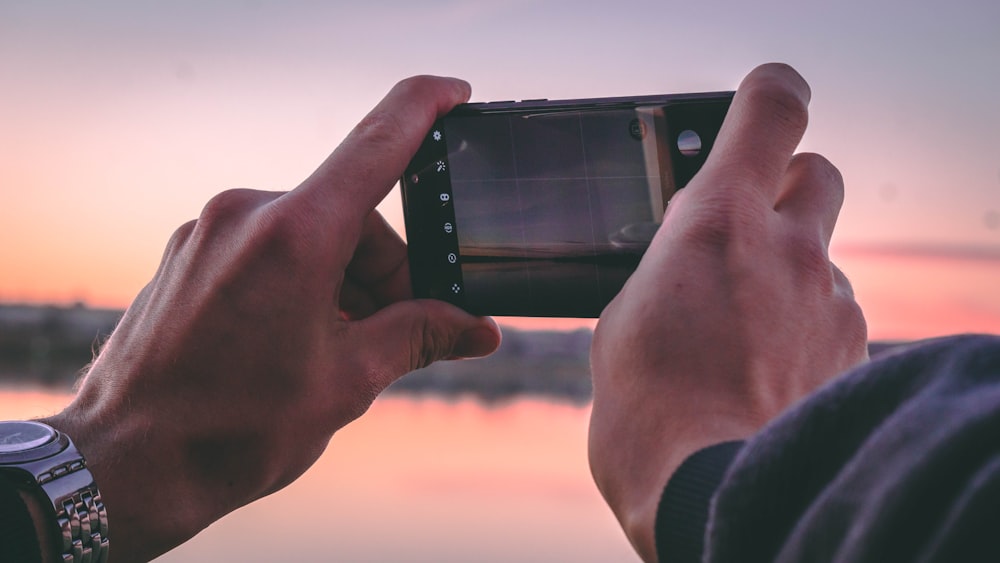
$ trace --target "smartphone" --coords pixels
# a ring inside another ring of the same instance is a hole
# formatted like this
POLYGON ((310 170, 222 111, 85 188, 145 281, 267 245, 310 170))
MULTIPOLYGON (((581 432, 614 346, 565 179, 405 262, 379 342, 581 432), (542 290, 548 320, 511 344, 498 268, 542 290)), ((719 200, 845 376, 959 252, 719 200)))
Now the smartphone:
POLYGON ((671 197, 693 178, 711 150, 732 99, 733 92, 706 93, 567 100, 530 100, 463 104, 436 121, 400 180, 414 296, 445 300, 477 315, 597 318, 635 269, 658 226, 671 197))

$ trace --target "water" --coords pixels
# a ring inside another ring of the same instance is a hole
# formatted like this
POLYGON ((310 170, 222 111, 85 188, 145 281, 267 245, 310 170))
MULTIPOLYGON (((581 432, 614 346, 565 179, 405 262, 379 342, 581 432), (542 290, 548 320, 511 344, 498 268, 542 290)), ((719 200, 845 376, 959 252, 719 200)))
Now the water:
MULTIPOLYGON (((590 408, 526 399, 488 408, 472 400, 415 399, 396 396, 379 399, 364 417, 339 432, 314 467, 290 487, 227 516, 184 545, 155 560, 160 563, 311 561, 370 562, 396 561, 445 563, 450 562, 572 561, 577 562, 638 561, 590 478, 586 457, 586 431, 590 408)), ((68 394, 10 388, 0 389, 0 417, 23 418, 56 412, 71 398, 68 394)))

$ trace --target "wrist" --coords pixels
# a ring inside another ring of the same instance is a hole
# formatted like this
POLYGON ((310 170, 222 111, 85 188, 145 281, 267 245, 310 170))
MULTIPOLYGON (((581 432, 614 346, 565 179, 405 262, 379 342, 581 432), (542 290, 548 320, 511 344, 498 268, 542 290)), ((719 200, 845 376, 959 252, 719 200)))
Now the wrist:
POLYGON ((12 420, 0 422, 0 473, 10 487, 6 493, 20 515, 20 525, 26 528, 25 534, 31 534, 33 555, 41 555, 44 561, 61 561, 106 563, 109 551, 108 522, 102 498, 84 457, 67 434, 50 425, 37 421, 12 420))
POLYGON ((689 397, 684 401, 666 400, 661 402, 637 400, 623 401, 623 396, 596 392, 591 421, 590 446, 591 465, 595 480, 634 548, 645 561, 656 561, 655 525, 661 497, 665 488, 678 469, 690 456, 706 447, 725 442, 743 439, 753 434, 759 425, 750 413, 716 397, 701 397, 697 401, 674 389, 651 392, 664 398, 689 397))
POLYGON ((72 437, 78 449, 87 460, 88 468, 101 491, 109 522, 109 535, 114 544, 112 563, 148 561, 178 545, 199 531, 190 511, 178 510, 176 506, 186 506, 186 500, 197 496, 181 494, 181 477, 167 475, 169 468, 155 467, 141 449, 164 447, 141 422, 140 416, 108 417, 85 414, 74 403, 58 414, 40 421, 72 437))
POLYGON ((699 440, 688 444, 673 443, 660 458, 650 465, 658 468, 654 477, 647 480, 647 485, 640 487, 627 487, 620 504, 621 509, 617 515, 620 523, 631 543, 644 562, 658 562, 657 549, 657 525, 663 493, 687 461, 705 448, 717 443, 716 441, 703 442, 699 440))

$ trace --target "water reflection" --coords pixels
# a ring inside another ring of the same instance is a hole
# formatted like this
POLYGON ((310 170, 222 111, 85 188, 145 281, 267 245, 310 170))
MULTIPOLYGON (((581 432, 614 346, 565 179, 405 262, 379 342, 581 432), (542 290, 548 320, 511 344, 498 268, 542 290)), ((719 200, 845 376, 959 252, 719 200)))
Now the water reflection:
MULTIPOLYGON (((338 433, 315 466, 288 489, 231 514, 188 543, 156 560, 161 563, 234 561, 453 562, 567 561, 597 562, 637 560, 590 479, 586 461, 586 427, 590 408, 525 399, 490 408, 470 400, 453 401, 391 397, 378 400, 366 416, 338 433)), ((0 390, 0 414, 5 418, 22 418, 59 411, 70 395, 18 389, 0 390)))

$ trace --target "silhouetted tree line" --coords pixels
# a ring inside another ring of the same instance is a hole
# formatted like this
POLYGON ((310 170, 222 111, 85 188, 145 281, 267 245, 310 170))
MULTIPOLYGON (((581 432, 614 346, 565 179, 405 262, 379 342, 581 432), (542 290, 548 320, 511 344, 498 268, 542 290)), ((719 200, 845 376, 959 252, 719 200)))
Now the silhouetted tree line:
MULTIPOLYGON (((592 392, 589 365, 589 355, 592 333, 588 328, 570 332, 517 330, 504 328, 503 342, 499 350, 490 357, 472 360, 443 361, 409 374, 390 387, 390 393, 425 394, 450 397, 470 395, 486 402, 498 402, 525 395, 567 400, 580 404, 588 402, 592 392)), ((19 305, 0 305, 0 381, 29 382, 68 389, 77 381, 81 369, 89 363, 99 345, 113 330, 124 311, 88 308, 82 305, 66 307, 19 305)), ((870 343, 870 352, 874 355, 893 347, 896 343, 870 343)))
POLYGON ((94 352, 102 341, 112 332, 123 311, 100 309, 93 309, 80 305, 65 307, 56 306, 0 305, 0 375, 4 380, 29 381, 57 387, 70 386, 76 381, 80 370, 92 359, 94 352))
MULTIPOLYGON (((469 394, 490 402, 527 394, 585 402, 589 400, 591 388, 588 361, 591 333, 588 329, 571 332, 543 331, 523 331, 505 328, 502 347, 487 359, 441 362, 408 375, 391 388, 392 393, 424 393, 449 396, 469 394)), ((69 389, 77 381, 81 369, 89 363, 100 344, 113 330, 124 311, 87 308, 82 305, 68 306, 0 305, 0 381, 38 383, 56 388, 69 389)))

